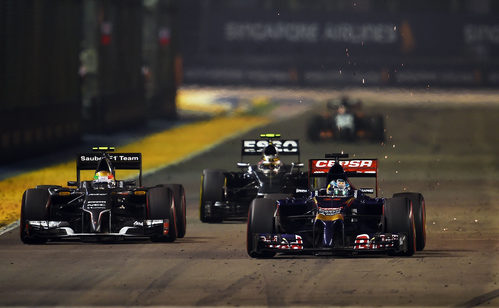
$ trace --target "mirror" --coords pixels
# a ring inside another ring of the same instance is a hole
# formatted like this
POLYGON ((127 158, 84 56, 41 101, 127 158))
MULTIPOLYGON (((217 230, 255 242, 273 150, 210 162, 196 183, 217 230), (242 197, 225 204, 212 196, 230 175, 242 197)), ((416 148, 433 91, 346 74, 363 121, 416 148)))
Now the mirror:
POLYGON ((239 162, 238 161, 237 166, 241 168, 249 167, 250 165, 249 163, 245 163, 239 162))

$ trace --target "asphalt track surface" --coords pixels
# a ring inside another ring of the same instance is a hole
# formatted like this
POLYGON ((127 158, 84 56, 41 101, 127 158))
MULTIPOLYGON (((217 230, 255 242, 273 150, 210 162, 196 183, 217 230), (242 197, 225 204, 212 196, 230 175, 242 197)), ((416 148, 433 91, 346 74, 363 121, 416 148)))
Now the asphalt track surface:
POLYGON ((456 307, 499 306, 498 268, 499 201, 499 109, 498 105, 474 107, 464 106, 457 108, 444 105, 423 107, 425 108, 388 106, 376 109, 385 113, 388 140, 384 145, 364 143, 332 143, 311 144, 304 141, 304 127, 310 114, 268 126, 246 135, 252 137, 262 131, 280 132, 285 137, 302 139, 302 160, 321 157, 326 152, 346 151, 360 157, 380 157, 380 184, 384 197, 400 191, 420 191, 425 195, 427 210, 427 247, 412 257, 364 256, 348 257, 324 257, 279 255, 272 259, 259 260, 248 258, 245 249, 246 223, 226 222, 222 224, 201 224, 198 217, 200 173, 203 168, 234 169, 240 153, 240 139, 229 141, 185 162, 159 171, 144 178, 147 185, 159 183, 184 183, 187 192, 188 216, 187 236, 174 243, 152 243, 148 241, 135 241, 115 244, 68 242, 43 245, 24 245, 19 242, 18 228, 0 236, 0 306, 197 306, 294 306, 452 306, 456 307))

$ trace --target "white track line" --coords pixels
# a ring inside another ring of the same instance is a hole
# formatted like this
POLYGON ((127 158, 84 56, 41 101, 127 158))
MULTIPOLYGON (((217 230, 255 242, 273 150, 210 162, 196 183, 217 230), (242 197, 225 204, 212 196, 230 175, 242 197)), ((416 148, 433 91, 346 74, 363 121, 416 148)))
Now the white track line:
POLYGON ((3 234, 8 232, 18 227, 20 223, 19 220, 16 221, 6 226, 0 228, 0 235, 4 235, 3 234))

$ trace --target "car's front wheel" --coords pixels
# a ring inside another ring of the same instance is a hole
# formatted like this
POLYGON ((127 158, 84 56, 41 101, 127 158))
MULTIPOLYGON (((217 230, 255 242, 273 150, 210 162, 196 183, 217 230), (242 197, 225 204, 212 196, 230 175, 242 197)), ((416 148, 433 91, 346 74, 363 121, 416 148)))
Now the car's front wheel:
POLYGON ((24 193, 22 199, 20 218, 20 238, 23 243, 28 244, 40 244, 45 243, 47 239, 39 237, 31 230, 28 224, 28 221, 41 221, 48 220, 48 210, 47 206, 49 198, 49 194, 46 188, 35 188, 33 189, 27 189, 24 193))
POLYGON ((223 221, 223 217, 218 213, 214 212, 214 208, 213 205, 218 201, 223 202, 225 199, 224 195, 225 177, 223 171, 219 170, 211 170, 207 169, 203 171, 201 180, 200 203, 200 219, 202 222, 215 223, 219 223, 223 221))
POLYGON ((416 252, 416 235, 413 211, 410 199, 401 197, 392 198, 386 199, 384 206, 385 232, 389 233, 406 235, 406 246, 401 251, 397 253, 398 255, 411 256, 416 252))
POLYGON ((403 193, 397 193, 392 196, 395 197, 404 197, 409 199, 412 203, 416 233, 416 247, 417 251, 421 251, 424 249, 426 242, 426 216, 425 201, 423 196, 421 193, 405 192, 403 193))
POLYGON ((258 234, 272 234, 274 231, 274 223, 275 201, 274 199, 258 198, 251 202, 248 215, 247 230, 247 252, 250 257, 255 258, 271 258, 276 254, 275 252, 263 251, 258 247, 258 234))

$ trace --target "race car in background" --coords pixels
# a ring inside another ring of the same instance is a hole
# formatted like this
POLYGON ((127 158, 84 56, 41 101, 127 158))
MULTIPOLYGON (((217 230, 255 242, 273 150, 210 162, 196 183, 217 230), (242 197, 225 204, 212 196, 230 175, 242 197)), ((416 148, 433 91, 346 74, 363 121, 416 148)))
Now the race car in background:
POLYGON ((272 257, 277 253, 297 253, 304 252, 336 254, 345 253, 387 253, 393 255, 411 256, 417 251, 424 249, 426 241, 425 216, 425 202, 421 193, 395 193, 392 198, 381 198, 377 196, 377 159, 349 159, 347 154, 332 154, 323 159, 310 159, 309 164, 310 192, 307 197, 290 197, 277 200, 267 199, 254 199, 250 206, 247 227, 247 253, 254 258, 272 257), (375 188, 356 188, 350 179, 355 178, 376 178, 375 188), (370 193, 375 193, 376 197, 369 197, 370 193))
POLYGON ((362 104, 360 100, 353 104, 347 97, 343 97, 340 101, 328 101, 326 105, 327 109, 322 115, 313 115, 307 124, 307 136, 310 141, 315 142, 326 140, 355 141, 360 140, 366 140, 374 142, 383 142, 385 138, 383 115, 365 115, 362 109, 362 104))
POLYGON ((253 199, 258 198, 275 199, 307 193, 308 181, 306 172, 301 171, 303 165, 300 161, 299 141, 280 139, 280 134, 261 134, 260 139, 242 140, 241 161, 237 165, 241 171, 230 171, 214 169, 205 169, 202 174, 201 181, 200 204, 200 221, 213 223, 221 222, 225 219, 246 219, 248 214, 248 208, 253 199), (286 164, 281 161, 281 156, 296 156, 299 161, 286 164), (242 161, 247 156, 261 156, 260 160, 253 164, 242 161))
POLYGON ((111 147, 95 147, 93 153, 78 154, 76 172, 76 181, 68 181, 68 187, 53 185, 42 185, 25 190, 22 199, 20 225, 20 239, 27 244, 45 243, 49 240, 54 240, 78 238, 82 240, 112 240, 133 237, 149 238, 154 241, 172 242, 186 234, 186 205, 184 187, 179 184, 165 184, 149 187, 142 187, 142 153, 111 153, 115 149, 111 147), (116 180, 116 169, 139 170, 138 185, 135 180, 116 180), (87 181, 80 181, 80 170, 95 170, 94 179, 87 181))

